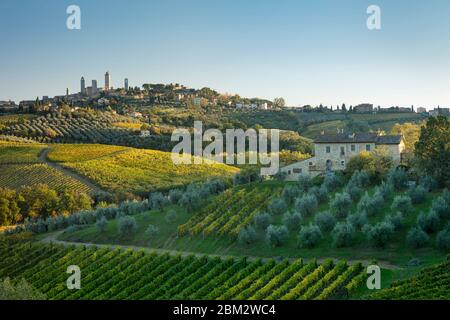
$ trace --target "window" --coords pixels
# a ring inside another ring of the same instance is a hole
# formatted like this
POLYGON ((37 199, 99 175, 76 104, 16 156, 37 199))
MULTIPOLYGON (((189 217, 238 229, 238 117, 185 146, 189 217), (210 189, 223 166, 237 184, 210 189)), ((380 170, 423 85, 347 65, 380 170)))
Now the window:
POLYGON ((331 147, 330 146, 326 146, 326 153, 330 153, 331 151, 331 147))
POLYGON ((309 166, 313 166, 313 162, 309 162, 309 166))
POLYGON ((289 175, 293 172, 291 170, 288 170, 288 175, 289 175))
POLYGON ((371 151, 371 146, 372 145, 368 144, 366 146, 366 151, 371 151))
POLYGON ((302 173, 302 169, 300 168, 295 168, 297 169, 293 169, 293 172, 296 174, 301 174, 302 173))
POLYGON ((341 160, 341 166, 345 166, 345 160, 341 160))
POLYGON ((356 146, 355 145, 351 145, 351 150, 353 153, 356 149, 356 146))
POLYGON ((342 146, 341 145, 340 150, 341 155, 345 155, 345 147, 342 146))

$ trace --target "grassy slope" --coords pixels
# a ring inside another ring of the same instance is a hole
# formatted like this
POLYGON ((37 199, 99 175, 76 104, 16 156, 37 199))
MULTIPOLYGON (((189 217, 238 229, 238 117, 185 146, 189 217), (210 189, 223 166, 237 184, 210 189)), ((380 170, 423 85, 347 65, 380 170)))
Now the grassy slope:
MULTIPOLYGON (((425 211, 430 205, 432 200, 438 194, 430 194, 426 202, 416 207, 414 212, 406 220, 406 226, 396 234, 390 245, 386 248, 382 249, 373 248, 368 245, 363 234, 359 233, 357 237, 358 243, 351 247, 336 249, 331 244, 332 240, 331 235, 327 234, 318 246, 312 249, 301 249, 297 247, 297 231, 291 231, 287 242, 284 246, 277 248, 269 247, 264 240, 264 235, 263 231, 258 231, 258 240, 255 244, 248 246, 239 244, 230 237, 219 237, 212 235, 205 238, 201 235, 192 237, 187 236, 177 237, 177 226, 187 222, 191 216, 179 208, 175 208, 179 211, 177 222, 171 225, 166 223, 163 212, 149 212, 135 216, 140 228, 134 239, 117 239, 117 221, 110 221, 108 231, 99 235, 93 225, 72 234, 63 234, 60 239, 86 242, 128 244, 144 246, 149 246, 143 233, 148 224, 154 224, 160 228, 162 234, 150 246, 159 248, 229 255, 245 255, 267 257, 276 257, 280 256, 287 257, 320 258, 330 257, 354 260, 379 260, 405 266, 411 258, 418 257, 427 263, 438 261, 443 254, 432 247, 414 250, 406 246, 405 240, 407 231, 415 223, 416 217, 420 211, 425 211)), ((379 214, 377 217, 371 218, 371 224, 383 219, 383 214, 379 214)), ((386 215, 390 210, 390 203, 381 211, 386 215)), ((281 224, 282 216, 275 217, 275 223, 281 224)), ((328 209, 328 204, 321 204, 320 211, 328 209)), ((303 224, 308 224, 313 218, 309 218, 303 224)))
POLYGON ((146 196, 152 190, 164 190, 198 181, 203 181, 213 177, 230 177, 238 171, 236 168, 221 164, 183 165, 177 165, 173 164, 170 153, 158 151, 118 147, 103 145, 56 145, 49 155, 49 159, 55 161, 63 161, 64 166, 71 169, 95 182, 102 187, 113 192, 129 192, 146 196))

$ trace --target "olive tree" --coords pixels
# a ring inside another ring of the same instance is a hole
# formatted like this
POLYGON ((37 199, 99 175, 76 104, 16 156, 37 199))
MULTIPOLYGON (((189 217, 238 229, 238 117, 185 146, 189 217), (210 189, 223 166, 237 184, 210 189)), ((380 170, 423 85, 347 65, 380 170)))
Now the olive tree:
POLYGON ((317 225, 312 225, 312 224, 308 226, 303 226, 299 232, 298 237, 298 246, 302 248, 311 248, 317 245, 321 240, 323 238, 322 233, 320 229, 317 225))

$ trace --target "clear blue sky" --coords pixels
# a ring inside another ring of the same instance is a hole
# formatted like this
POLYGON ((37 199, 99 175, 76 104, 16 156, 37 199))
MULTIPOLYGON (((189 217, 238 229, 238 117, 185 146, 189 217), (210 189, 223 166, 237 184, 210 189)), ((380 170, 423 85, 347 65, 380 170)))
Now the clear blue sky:
POLYGON ((341 1, 331 0, 238 0, 44 0, 0 0, 0 100, 33 99, 37 96, 64 94, 66 86, 73 92, 79 91, 79 79, 83 75, 89 84, 91 79, 96 79, 102 87, 104 71, 111 71, 114 86, 122 86, 124 77, 128 77, 132 86, 152 82, 179 82, 196 88, 208 86, 222 92, 237 93, 243 96, 273 99, 278 96, 284 97, 290 105, 309 104, 355 104, 368 101, 377 105, 423 106, 450 105, 450 1, 446 0, 352 0, 341 1), (82 30, 70 32, 66 27, 66 7, 71 4, 80 5, 82 15, 82 30), (369 31, 366 27, 366 9, 371 4, 380 5, 382 15, 382 31, 369 31))

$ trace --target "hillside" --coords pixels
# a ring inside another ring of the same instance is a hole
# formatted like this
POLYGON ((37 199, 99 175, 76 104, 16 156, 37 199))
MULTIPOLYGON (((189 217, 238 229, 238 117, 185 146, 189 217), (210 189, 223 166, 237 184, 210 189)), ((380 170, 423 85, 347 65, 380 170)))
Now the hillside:
POLYGON ((130 193, 145 196, 150 192, 156 190, 166 190, 215 177, 229 178, 240 170, 236 168, 221 164, 183 165, 174 165, 171 159, 171 154, 166 152, 129 148, 113 147, 106 145, 54 145, 47 158, 64 166, 89 179, 110 192, 122 194, 130 193))

